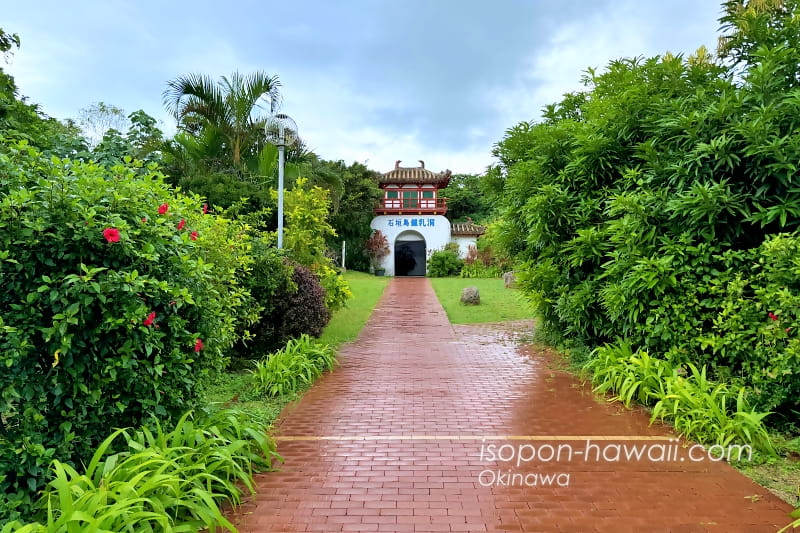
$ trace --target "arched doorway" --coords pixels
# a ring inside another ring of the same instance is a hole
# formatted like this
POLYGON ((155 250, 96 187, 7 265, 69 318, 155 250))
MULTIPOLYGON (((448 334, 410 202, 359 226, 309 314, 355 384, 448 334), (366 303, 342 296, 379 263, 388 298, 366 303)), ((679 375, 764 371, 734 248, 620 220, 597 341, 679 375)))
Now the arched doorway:
POLYGON ((394 271, 396 276, 426 276, 426 243, 424 237, 419 233, 415 231, 406 231, 399 234, 395 240, 394 251, 394 258, 395 266, 394 271))

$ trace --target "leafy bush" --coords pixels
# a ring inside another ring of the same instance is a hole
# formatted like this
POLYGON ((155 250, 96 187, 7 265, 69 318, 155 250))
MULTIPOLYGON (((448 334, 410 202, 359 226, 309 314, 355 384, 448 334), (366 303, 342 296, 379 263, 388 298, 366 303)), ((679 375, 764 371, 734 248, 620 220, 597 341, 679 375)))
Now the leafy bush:
MULTIPOLYGON (((250 354, 262 353, 275 349, 293 338, 299 337, 304 334, 319 337, 330 319, 331 313, 325 304, 325 292, 318 279, 309 269, 297 263, 287 262, 286 267, 293 270, 290 279, 279 278, 280 285, 263 290, 265 295, 272 295, 273 301, 264 304, 269 306, 258 321, 251 328, 252 337, 250 354)), ((272 277, 268 274, 264 278, 270 284, 279 276, 272 277)), ((271 264, 268 268, 275 269, 282 275, 277 265, 271 264)), ((259 290, 256 286, 256 295, 259 290)))
POLYGON ((290 340, 285 347, 256 363, 256 367, 253 372, 254 388, 258 395, 277 396, 285 395, 299 390, 309 385, 326 370, 332 370, 336 362, 334 349, 327 345, 316 343, 307 335, 303 335, 298 338, 290 340))
POLYGON ((464 265, 463 260, 459 257, 458 246, 453 243, 449 243, 443 250, 434 251, 429 258, 427 266, 427 275, 430 277, 441 277, 458 276, 464 265))
POLYGON ((486 248, 480 251, 476 245, 470 245, 463 260, 463 266, 458 276, 464 278, 484 278, 499 277, 502 273, 499 267, 492 264, 492 258, 491 251, 486 248))
POLYGON ((596 356, 584 368, 593 371, 592 382, 597 392, 614 393, 613 399, 620 400, 628 407, 634 399, 642 404, 653 406, 651 421, 658 419, 670 419, 680 434, 703 443, 710 442, 725 446, 734 441, 751 445, 760 450, 771 454, 775 453, 763 420, 770 412, 759 412, 750 406, 746 398, 746 388, 710 381, 707 376, 706 366, 699 370, 694 364, 688 363, 689 376, 683 367, 673 367, 668 361, 652 357, 645 351, 633 352, 629 344, 621 343, 617 345, 607 345, 596 350, 596 356))
POLYGON ((333 265, 333 261, 327 254, 326 237, 335 236, 335 231, 328 221, 330 202, 328 191, 317 186, 309 187, 306 178, 298 178, 293 189, 286 192, 286 246, 291 258, 309 269, 316 275, 324 290, 325 305, 331 312, 341 308, 352 295, 346 282, 333 265))
POLYGON ((745 396, 757 409, 781 414, 767 420, 796 422, 800 405, 800 341, 797 336, 800 313, 800 273, 797 244, 800 234, 800 191, 795 184, 800 152, 794 142, 800 110, 796 72, 800 57, 800 19, 796 15, 799 3, 793 0, 787 5, 768 2, 742 9, 739 2, 723 3, 722 61, 716 61, 704 47, 684 58, 672 55, 614 59, 602 70, 588 69, 583 89, 546 108, 540 122, 523 122, 511 128, 495 149, 502 181, 501 219, 491 226, 492 239, 516 260, 520 288, 552 331, 561 331, 573 342, 593 348, 621 339, 663 358, 675 367, 691 364, 706 369, 711 379, 749 387, 745 396))
POLYGON ((277 454, 274 443, 267 435, 265 425, 241 410, 224 410, 197 420, 189 412, 180 418, 172 431, 166 432, 159 426, 155 432, 143 429, 137 431, 117 430, 99 446, 83 472, 59 461, 53 461, 52 477, 38 503, 38 522, 24 526, 15 522, 12 530, 48 533, 70 533, 90 530, 107 531, 162 531, 166 532, 214 530, 217 526, 235 532, 235 527, 222 515, 219 506, 222 502, 238 505, 243 488, 254 493, 253 472, 270 469, 277 454), (125 441, 119 452, 113 452, 121 436, 125 441))
POLYGON ((292 290, 296 291, 298 287, 292 280, 294 270, 292 265, 286 261, 282 254, 266 237, 254 239, 252 246, 252 265, 245 273, 242 282, 249 291, 258 316, 255 320, 247 324, 246 332, 242 332, 241 337, 235 348, 238 356, 251 359, 256 358, 266 349, 281 342, 282 337, 289 334, 282 332, 281 313, 286 311, 287 299, 292 290))
POLYGON ((0 367, 0 470, 0 517, 10 518, 30 508, 32 497, 41 487, 51 459, 74 464, 105 437, 109 427, 139 427, 154 417, 169 423, 195 404, 206 380, 226 363, 225 353, 235 341, 237 310, 248 300, 231 275, 206 260, 223 252, 206 247, 216 221, 203 213, 201 201, 170 192, 158 171, 132 163, 107 169, 90 163, 44 158, 24 143, 0 144, 0 276, 4 284, 0 296, 0 367))
POLYGON ((465 263, 461 269, 459 276, 463 278, 488 278, 499 277, 502 273, 497 266, 490 265, 488 266, 479 261, 468 264, 465 263))

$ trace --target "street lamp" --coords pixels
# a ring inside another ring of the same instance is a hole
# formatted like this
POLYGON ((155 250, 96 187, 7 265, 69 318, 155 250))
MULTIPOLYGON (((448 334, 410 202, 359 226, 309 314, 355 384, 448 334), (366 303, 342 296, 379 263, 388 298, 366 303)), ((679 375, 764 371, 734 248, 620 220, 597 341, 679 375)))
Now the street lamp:
POLYGON ((283 233, 284 219, 283 215, 284 199, 284 177, 285 155, 285 148, 294 144, 297 140, 297 125, 294 120, 285 114, 279 113, 271 116, 267 121, 265 127, 265 132, 267 141, 276 146, 279 152, 278 167, 278 238, 277 245, 278 249, 283 249, 283 233))

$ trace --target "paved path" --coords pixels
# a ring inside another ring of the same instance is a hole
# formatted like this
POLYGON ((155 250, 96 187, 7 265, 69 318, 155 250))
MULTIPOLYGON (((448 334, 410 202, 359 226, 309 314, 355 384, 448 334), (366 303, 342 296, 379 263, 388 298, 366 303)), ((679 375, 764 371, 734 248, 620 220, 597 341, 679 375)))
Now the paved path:
POLYGON ((646 414, 596 400, 588 387, 552 367, 548 354, 520 350, 511 332, 491 326, 451 326, 426 278, 393 278, 359 340, 341 350, 341 368, 326 376, 295 405, 284 412, 278 426, 279 451, 285 460, 279 471, 258 476, 258 495, 244 504, 234 518, 241 532, 348 531, 382 532, 495 531, 584 532, 772 532, 788 522, 789 506, 723 463, 690 459, 700 454, 676 441, 665 427, 649 427, 646 414), (624 459, 625 450, 644 453, 642 460, 624 459))

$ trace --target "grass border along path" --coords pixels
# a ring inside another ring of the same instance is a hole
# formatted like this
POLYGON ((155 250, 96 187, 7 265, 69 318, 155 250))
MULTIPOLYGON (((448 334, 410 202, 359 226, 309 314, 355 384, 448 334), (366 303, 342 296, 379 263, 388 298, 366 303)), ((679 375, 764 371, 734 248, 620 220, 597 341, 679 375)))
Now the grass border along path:
POLYGON ((353 296, 347 301, 346 306, 335 313, 318 341, 336 347, 344 343, 355 340, 369 318, 378 301, 382 295, 391 278, 379 276, 353 271, 348 271, 343 275, 350 286, 353 296))
POLYGON ((505 287, 502 278, 430 278, 431 284, 451 323, 456 324, 469 324, 533 319, 534 315, 529 305, 522 297, 518 290, 505 287), (461 305, 460 300, 462 290, 470 286, 476 286, 480 292, 481 304, 476 306, 461 305))

